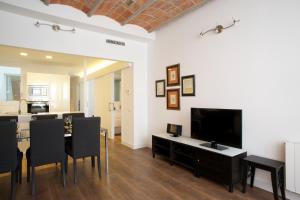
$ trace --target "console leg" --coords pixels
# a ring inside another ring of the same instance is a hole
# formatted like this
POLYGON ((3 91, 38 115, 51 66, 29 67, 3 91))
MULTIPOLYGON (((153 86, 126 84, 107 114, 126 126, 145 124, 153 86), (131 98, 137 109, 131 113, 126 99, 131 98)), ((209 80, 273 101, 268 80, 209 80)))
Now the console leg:
POLYGON ((174 162, 172 161, 170 161, 170 165, 173 166, 174 164, 174 162))
POLYGON ((243 168, 242 175, 242 185, 243 187, 242 192, 244 193, 246 192, 247 182, 248 175, 249 169, 249 167, 247 163, 242 163, 242 170, 243 168))
POLYGON ((229 192, 232 193, 233 193, 234 189, 234 185, 232 184, 230 184, 229 187, 229 192))
POLYGON ((154 159, 155 157, 155 153, 153 151, 152 155, 154 159))

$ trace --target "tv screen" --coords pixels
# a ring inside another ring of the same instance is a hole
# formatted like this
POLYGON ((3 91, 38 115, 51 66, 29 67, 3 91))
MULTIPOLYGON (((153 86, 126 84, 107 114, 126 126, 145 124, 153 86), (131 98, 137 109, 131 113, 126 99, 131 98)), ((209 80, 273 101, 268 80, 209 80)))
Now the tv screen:
POLYGON ((195 108, 194 108, 191 108, 191 138, 198 139, 211 142, 211 141, 215 141, 219 144, 221 144, 238 148, 242 148, 242 110, 220 109, 195 108))

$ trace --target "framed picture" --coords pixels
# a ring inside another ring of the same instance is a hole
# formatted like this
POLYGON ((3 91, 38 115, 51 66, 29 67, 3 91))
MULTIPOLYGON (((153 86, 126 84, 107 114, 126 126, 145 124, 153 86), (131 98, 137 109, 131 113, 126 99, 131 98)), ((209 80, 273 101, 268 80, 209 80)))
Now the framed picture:
POLYGON ((156 83, 156 97, 165 97, 165 80, 157 80, 156 83))
POLYGON ((180 85, 180 64, 176 64, 176 65, 169 66, 166 68, 167 80, 167 86, 176 86, 180 85))
POLYGON ((195 75, 190 75, 188 76, 183 76, 182 79, 182 83, 181 88, 182 86, 181 92, 182 90, 182 96, 195 96, 195 75))
POLYGON ((168 89, 167 92, 167 109, 172 110, 180 110, 180 89, 168 89))

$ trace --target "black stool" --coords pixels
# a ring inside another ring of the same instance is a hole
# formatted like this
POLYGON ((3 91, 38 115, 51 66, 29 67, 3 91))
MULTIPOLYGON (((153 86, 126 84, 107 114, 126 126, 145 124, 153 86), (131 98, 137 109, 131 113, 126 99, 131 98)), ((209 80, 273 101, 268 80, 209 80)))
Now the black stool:
POLYGON ((285 167, 285 163, 283 162, 278 161, 265 158, 257 156, 252 155, 242 159, 243 169, 243 178, 242 182, 243 186, 243 193, 247 192, 246 191, 247 179, 249 175, 249 170, 251 178, 250 187, 253 187, 255 172, 256 168, 257 168, 271 172, 272 182, 273 192, 274 198, 275 200, 279 200, 278 193, 278 187, 279 185, 281 191, 282 197, 283 200, 286 200, 285 193, 285 179, 284 175, 285 167))

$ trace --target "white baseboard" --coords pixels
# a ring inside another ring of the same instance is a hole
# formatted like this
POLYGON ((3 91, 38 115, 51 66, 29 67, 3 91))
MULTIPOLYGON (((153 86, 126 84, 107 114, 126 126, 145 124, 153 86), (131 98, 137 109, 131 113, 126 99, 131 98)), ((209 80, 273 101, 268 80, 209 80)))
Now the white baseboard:
POLYGON ((133 145, 130 144, 122 141, 121 144, 130 148, 133 149, 133 145))
MULTIPOLYGON (((254 186, 270 192, 273 193, 272 185, 271 184, 271 180, 267 180, 262 178, 258 176, 256 176, 254 182, 254 186)), ((300 194, 297 194, 286 190, 286 198, 287 198, 291 200, 300 200, 300 194)), ((281 195, 280 191, 279 194, 280 195, 281 195)))
POLYGON ((126 146, 132 149, 137 149, 147 147, 147 145, 145 144, 139 144, 133 145, 122 141, 121 144, 126 146))

